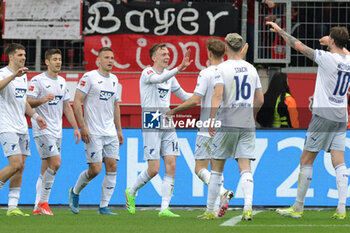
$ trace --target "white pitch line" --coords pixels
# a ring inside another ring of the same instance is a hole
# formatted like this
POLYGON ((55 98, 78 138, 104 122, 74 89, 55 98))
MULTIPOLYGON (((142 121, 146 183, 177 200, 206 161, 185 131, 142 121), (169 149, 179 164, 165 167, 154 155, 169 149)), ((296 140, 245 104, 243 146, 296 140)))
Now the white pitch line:
MULTIPOLYGON (((239 222, 241 221, 242 215, 240 215, 235 217, 234 217, 226 221, 219 226, 234 226, 239 222)), ((253 215, 255 215, 263 211, 253 211, 253 215)))
POLYGON ((248 224, 250 225, 234 225, 234 227, 317 227, 315 228, 320 227, 350 227, 350 225, 349 224, 345 225, 335 225, 331 224, 325 225, 293 225, 281 225, 283 224, 277 225, 270 225, 264 224, 256 225, 252 225, 248 224))

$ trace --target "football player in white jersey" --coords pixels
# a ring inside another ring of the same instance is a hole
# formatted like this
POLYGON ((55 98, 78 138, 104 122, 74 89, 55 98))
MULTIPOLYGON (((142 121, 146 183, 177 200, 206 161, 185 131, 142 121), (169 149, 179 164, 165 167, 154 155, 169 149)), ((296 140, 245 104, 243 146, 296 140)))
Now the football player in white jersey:
POLYGON ((54 182, 55 176, 61 164, 61 158, 60 153, 61 149, 62 129, 62 114, 64 113, 74 130, 74 134, 77 144, 81 138, 77 123, 75 119, 74 114, 69 102, 70 98, 65 79, 57 74, 61 71, 62 60, 61 51, 58 49, 48 49, 45 53, 45 63, 47 66, 47 71, 32 78, 29 87, 27 102, 44 118, 47 123, 47 128, 44 130, 40 130, 36 122, 32 119, 33 133, 34 139, 36 143, 37 150, 42 160, 41 173, 37 181, 36 188, 36 195, 35 206, 33 211, 33 215, 54 215, 49 207, 48 202, 52 186, 54 182))
POLYGON ((0 141, 5 155, 9 161, 9 165, 3 168, 0 172, 0 189, 2 189, 7 180, 10 179, 9 190, 9 199, 7 216, 29 216, 28 214, 24 214, 21 210, 17 208, 20 195, 20 191, 22 180, 22 175, 24 168, 26 157, 30 156, 28 126, 25 113, 35 120, 41 130, 46 128, 46 121, 36 113, 30 106, 26 100, 27 84, 27 78, 26 74, 29 68, 24 67, 26 56, 25 49, 22 45, 13 43, 8 46, 5 52, 9 59, 9 63, 7 67, 0 69, 0 141))
POLYGON ((211 178, 208 187, 207 207, 206 211, 203 215, 203 219, 212 219, 214 216, 214 205, 219 192, 218 188, 221 184, 224 165, 227 158, 234 158, 237 160, 241 178, 240 179, 244 195, 244 204, 242 220, 252 220, 253 183, 253 176, 251 172, 250 161, 255 159, 255 123, 254 116, 263 103, 263 94, 259 77, 255 68, 249 63, 241 59, 240 52, 242 50, 243 40, 239 34, 235 33, 229 33, 225 39, 227 56, 228 60, 218 65, 217 73, 215 76, 214 86, 215 86, 212 98, 210 117, 212 123, 218 112, 216 120, 220 120, 223 125, 215 130, 215 124, 209 124, 209 134, 213 137, 211 178), (221 110, 218 111, 219 105, 221 110))
POLYGON ((140 89, 142 112, 143 118, 146 123, 147 113, 151 118, 147 124, 143 123, 143 127, 144 159, 148 161, 148 168, 140 173, 132 187, 125 189, 126 203, 126 208, 130 214, 135 214, 135 198, 136 192, 155 176, 158 174, 160 166, 160 159, 161 155, 165 164, 165 173, 161 187, 162 193, 162 198, 161 209, 159 213, 159 217, 180 217, 169 210, 169 206, 174 186, 174 182, 176 163, 176 159, 180 154, 175 129, 152 128, 156 123, 154 120, 169 111, 171 93, 177 95, 183 102, 192 96, 183 90, 180 86, 174 75, 183 70, 193 62, 189 60, 190 51, 187 51, 180 65, 170 71, 166 69, 170 60, 169 51, 165 44, 154 44, 150 49, 150 56, 154 65, 143 70, 140 79, 140 89), (151 129, 146 128, 151 124, 151 129))
POLYGON ((304 147, 300 160, 300 170, 298 182, 297 195, 294 205, 286 209, 277 209, 276 211, 281 215, 300 219, 303 215, 304 203, 307 191, 312 179, 313 163, 319 151, 323 150, 331 153, 331 157, 332 163, 335 169, 338 194, 338 205, 336 211, 332 217, 336 219, 346 219, 346 202, 348 186, 348 173, 344 158, 346 132, 348 119, 347 106, 347 93, 350 81, 350 56, 345 47, 349 39, 349 34, 346 27, 334 27, 330 29, 330 33, 328 41, 328 48, 329 52, 321 50, 313 50, 283 30, 276 24, 272 22, 266 22, 272 27, 271 30, 279 33, 290 46, 303 54, 310 59, 316 62, 318 66, 315 89, 313 97, 312 112, 313 115, 307 131, 304 147))
MULTIPOLYGON (((171 116, 176 114, 176 113, 193 107, 201 102, 201 109, 200 120, 205 121, 209 119, 211 104, 211 100, 214 89, 214 80, 216 68, 223 60, 223 57, 225 53, 225 45, 221 40, 212 38, 206 41, 208 59, 210 63, 210 66, 200 72, 197 80, 197 84, 192 97, 184 102, 184 103, 169 111, 167 115, 171 116)), ((197 134, 194 158, 195 156, 195 173, 204 183, 208 185, 210 178, 210 173, 208 169, 209 162, 211 158, 211 149, 212 139, 210 136, 207 128, 201 128, 197 134)), ((227 211, 229 202, 233 196, 233 192, 225 189, 222 184, 220 191, 220 198, 218 198, 215 209, 215 213, 218 217, 222 217, 227 211), (221 200, 221 205, 219 205, 221 200)), ((247 50, 247 44, 245 47, 245 53, 247 50)))
POLYGON ((98 69, 85 73, 79 81, 73 104, 75 115, 80 127, 82 139, 85 144, 85 154, 89 168, 81 173, 74 187, 69 190, 69 206, 74 214, 79 214, 79 196, 84 187, 95 177, 99 174, 102 168, 102 161, 105 165, 106 173, 102 185, 102 192, 101 201, 98 210, 98 214, 105 215, 116 215, 108 207, 109 202, 115 188, 117 171, 117 160, 119 160, 119 146, 123 144, 123 139, 120 115, 120 110, 118 102, 120 99, 120 94, 118 90, 118 77, 111 73, 114 63, 114 55, 112 49, 108 47, 104 47, 99 50, 97 60, 99 67, 98 69), (83 101, 84 115, 81 107, 83 101))

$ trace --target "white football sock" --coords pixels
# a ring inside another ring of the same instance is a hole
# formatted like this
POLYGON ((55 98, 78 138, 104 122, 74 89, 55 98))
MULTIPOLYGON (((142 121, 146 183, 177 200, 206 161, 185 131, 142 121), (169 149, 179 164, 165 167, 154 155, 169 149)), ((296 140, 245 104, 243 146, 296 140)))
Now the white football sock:
POLYGON ((244 195, 244 207, 243 211, 252 210, 253 192, 254 187, 254 183, 252 174, 250 170, 245 170, 241 172, 241 182, 244 195))
POLYGON ((215 204, 219 195, 220 189, 221 184, 222 186, 222 173, 214 171, 211 171, 211 175, 208 187, 207 205, 207 209, 206 211, 208 214, 213 212, 214 210, 215 212, 215 204))
POLYGON ((19 187, 15 188, 9 188, 9 193, 8 197, 9 197, 8 207, 8 211, 12 211, 13 209, 17 208, 19 199, 20 197, 20 192, 21 188, 19 187))
POLYGON ((297 194, 296 201, 294 205, 294 208, 296 212, 300 212, 303 211, 304 207, 304 202, 306 194, 312 179, 313 168, 312 165, 305 165, 300 168, 300 171, 298 181, 297 194))
POLYGON ((339 165, 335 167, 336 176, 336 180, 338 192, 338 205, 337 210, 338 214, 341 214, 346 212, 345 206, 346 206, 347 193, 348 189, 348 172, 345 164, 343 163, 344 164, 339 164, 339 165))
POLYGON ((162 197, 161 210, 159 211, 162 211, 167 208, 168 208, 170 202, 172 197, 174 186, 174 177, 167 174, 165 174, 163 180, 161 188, 162 193, 162 197))
POLYGON ((106 172, 102 185, 102 193, 100 205, 101 208, 106 207, 107 207, 112 196, 116 185, 116 181, 117 173, 115 172, 106 172))
POLYGON ((47 168, 42 177, 42 181, 40 197, 40 201, 41 203, 48 202, 52 187, 54 182, 55 176, 56 173, 51 169, 49 168, 47 168))
POLYGON ((36 196, 34 209, 36 209, 38 204, 40 200, 41 189, 42 183, 42 175, 40 174, 37 180, 36 185, 36 196))
POLYGON ((87 184, 92 180, 89 176, 88 174, 88 170, 86 170, 82 172, 79 177, 74 187, 73 192, 78 195, 80 194, 80 193, 87 184))
POLYGON ((210 172, 206 169, 204 168, 200 170, 197 175, 207 186, 209 184, 210 176, 210 172))
POLYGON ((143 170, 138 176, 135 183, 134 184, 130 189, 129 192, 130 195, 135 196, 137 191, 142 187, 150 180, 151 180, 151 177, 148 175, 147 170, 143 170))

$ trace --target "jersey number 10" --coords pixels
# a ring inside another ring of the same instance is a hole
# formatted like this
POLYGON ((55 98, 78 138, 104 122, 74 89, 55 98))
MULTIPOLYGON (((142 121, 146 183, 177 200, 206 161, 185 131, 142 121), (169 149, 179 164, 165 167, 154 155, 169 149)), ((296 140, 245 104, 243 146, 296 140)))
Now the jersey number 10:
POLYGON ((339 71, 336 85, 335 90, 334 89, 333 95, 337 95, 338 90, 339 90, 339 94, 340 96, 344 96, 347 92, 350 79, 350 73, 348 72, 344 73, 344 76, 342 71, 339 71), (344 85, 345 83, 346 81, 346 85, 344 85), (341 81, 341 86, 340 84, 341 81), (339 88, 340 85, 340 90, 339 88))

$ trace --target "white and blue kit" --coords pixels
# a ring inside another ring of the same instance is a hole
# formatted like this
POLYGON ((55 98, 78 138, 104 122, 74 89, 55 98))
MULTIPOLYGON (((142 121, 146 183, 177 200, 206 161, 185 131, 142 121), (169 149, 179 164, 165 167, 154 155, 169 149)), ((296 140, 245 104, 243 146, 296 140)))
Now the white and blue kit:
POLYGON ((118 77, 111 73, 110 72, 109 76, 105 76, 97 70, 93 70, 84 74, 80 80, 77 87, 77 91, 79 91, 86 95, 83 105, 84 109, 84 117, 85 123, 91 135, 91 141, 85 144, 87 162, 90 163, 102 162, 104 158, 114 158, 119 160, 119 141, 117 135, 116 127, 114 121, 114 117, 115 102, 120 100, 120 94, 118 91, 118 77))
MULTIPOLYGON (((0 92, 0 140, 5 156, 9 157, 8 156, 20 154, 30 156, 29 143, 28 127, 25 115, 26 104, 27 86, 27 75, 25 74, 15 78, 4 88, 0 92)), ((9 67, 5 67, 0 70, 0 81, 14 74, 14 72, 9 67)))

